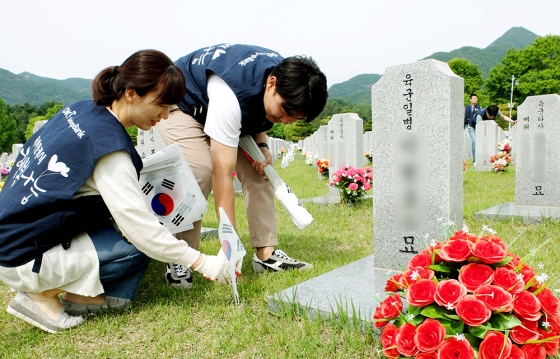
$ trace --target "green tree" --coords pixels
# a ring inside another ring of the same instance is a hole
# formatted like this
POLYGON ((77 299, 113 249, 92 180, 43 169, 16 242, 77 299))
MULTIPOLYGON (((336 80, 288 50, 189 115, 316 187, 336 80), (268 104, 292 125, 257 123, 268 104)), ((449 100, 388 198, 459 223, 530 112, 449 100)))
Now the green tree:
POLYGON ((0 152, 11 152, 12 145, 16 142, 18 136, 17 129, 17 125, 15 120, 8 115, 7 107, 6 106, 2 99, 0 99, 0 152))
POLYGON ((275 123, 271 129, 267 131, 267 134, 268 136, 280 139, 285 139, 284 126, 283 124, 279 123, 275 123))
POLYGON ((514 102, 521 103, 529 96, 560 93, 560 36, 556 35, 547 35, 549 36, 537 38, 530 46, 520 50, 510 49, 502 60, 502 63, 490 70, 489 77, 486 83, 486 88, 491 98, 495 103, 509 103, 511 94, 512 74, 519 80, 519 86, 514 86, 513 91, 514 102))
POLYGON ((36 122, 46 120, 48 120, 62 108, 62 104, 58 104, 54 103, 47 111, 45 115, 33 117, 29 119, 25 133, 25 136, 26 140, 30 138, 33 133, 34 126, 36 122))
POLYGON ((451 69, 456 75, 461 76, 464 80, 464 91, 468 98, 471 93, 479 92, 481 85, 483 84, 482 73, 477 65, 464 58, 455 58, 448 61, 448 64, 451 69))
POLYGON ((16 122, 17 126, 17 137, 14 143, 24 143, 26 139, 25 137, 25 133, 29 119, 33 117, 39 116, 41 114, 38 107, 30 104, 29 102, 26 102, 22 105, 17 104, 15 105, 7 105, 8 115, 13 118, 16 122))
POLYGON ((298 121, 294 123, 286 125, 284 128, 285 139, 288 141, 297 141, 302 140, 314 132, 314 128, 312 124, 304 121, 298 121))

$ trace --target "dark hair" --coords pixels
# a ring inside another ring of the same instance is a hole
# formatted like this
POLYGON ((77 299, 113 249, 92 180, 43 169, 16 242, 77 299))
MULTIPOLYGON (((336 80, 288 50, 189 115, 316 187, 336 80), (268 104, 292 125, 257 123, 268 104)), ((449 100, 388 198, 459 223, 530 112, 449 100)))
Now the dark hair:
POLYGON ((120 99, 124 94, 126 89, 134 89, 139 96, 143 96, 161 86, 161 90, 155 101, 159 104, 173 105, 177 103, 184 98, 186 87, 184 76, 180 69, 175 66, 170 58, 162 52, 155 50, 140 50, 129 57, 119 66, 114 66, 108 67, 101 71, 92 82, 92 94, 93 100, 97 105, 109 106, 116 100, 120 99))
POLYGON ((498 114, 499 110, 498 106, 494 104, 490 104, 486 109, 488 116, 496 116, 498 114))
POLYGON ((476 93, 471 93, 470 97, 468 98, 472 98, 474 96, 478 97, 476 93))
POLYGON ((283 110, 292 117, 306 117, 305 121, 309 122, 319 115, 325 106, 328 97, 326 76, 321 71, 313 59, 302 56, 287 57, 279 63, 272 71, 270 75, 276 77, 276 91, 285 101, 282 106, 283 110))

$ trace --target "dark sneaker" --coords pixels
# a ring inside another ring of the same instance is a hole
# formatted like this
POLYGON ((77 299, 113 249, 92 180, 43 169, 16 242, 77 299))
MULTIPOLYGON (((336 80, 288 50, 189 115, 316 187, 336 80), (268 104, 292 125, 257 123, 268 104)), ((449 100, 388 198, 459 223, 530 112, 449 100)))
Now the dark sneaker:
POLYGON ((266 270, 275 272, 279 271, 283 271, 292 269, 302 271, 310 270, 314 267, 310 264, 305 262, 298 261, 290 257, 284 252, 282 250, 276 249, 272 253, 271 257, 265 260, 260 260, 254 253, 252 264, 254 271, 258 273, 262 273, 266 271, 266 270))
POLYGON ((189 268, 176 263, 167 263, 166 269, 166 273, 165 277, 167 285, 177 288, 181 287, 187 289, 192 288, 193 284, 192 274, 193 274, 192 270, 189 268))

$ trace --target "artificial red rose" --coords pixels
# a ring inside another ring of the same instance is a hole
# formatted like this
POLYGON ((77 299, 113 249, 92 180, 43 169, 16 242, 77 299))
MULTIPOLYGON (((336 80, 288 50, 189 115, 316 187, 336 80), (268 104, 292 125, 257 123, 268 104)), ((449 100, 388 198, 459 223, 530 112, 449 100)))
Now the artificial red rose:
POLYGON ((440 345, 444 341, 446 333, 445 327, 438 321, 431 318, 427 318, 424 322, 419 325, 416 330, 416 334, 414 340, 417 347, 420 351, 425 352, 434 352, 440 345))
POLYGON ((412 257, 408 264, 408 268, 418 267, 422 267, 425 268, 433 264, 432 261, 431 255, 426 251, 421 251, 420 253, 412 257))
POLYGON ((505 242, 504 243, 500 237, 497 237, 491 234, 490 235, 481 237, 480 239, 483 240, 485 240, 489 242, 492 242, 499 245, 500 246, 506 251, 508 250, 507 245, 505 242))
POLYGON ((380 304, 376 309, 374 314, 374 318, 375 324, 377 328, 381 328, 387 324, 389 320, 393 319, 399 316, 402 311, 403 304, 398 294, 394 294, 389 296, 384 300, 380 304))
POLYGON ((519 264, 521 260, 521 258, 517 256, 512 253, 507 253, 507 256, 512 258, 512 259, 508 264, 504 267, 512 270, 515 270, 516 268, 519 264))
POLYGON ((467 295, 467 288, 462 284, 458 281, 454 279, 448 280, 443 280, 439 282, 436 288, 436 293, 434 297, 435 301, 441 306, 444 307, 452 306, 453 308, 457 304, 460 299, 467 295))
POLYGON ((516 345, 512 345, 511 353, 510 354, 508 358, 505 359, 525 359, 525 355, 523 351, 517 346, 516 345))
POLYGON ((451 337, 445 341, 440 347, 438 351, 438 359, 473 359, 475 354, 474 350, 470 344, 468 340, 464 339, 459 340, 455 337, 451 337))
POLYGON ((503 333, 499 332, 489 331, 485 336, 479 347, 479 359, 493 359, 508 358, 511 352, 512 344, 510 339, 505 337, 503 333))
POLYGON ((546 314, 550 316, 557 317, 560 315, 560 303, 559 299, 555 296, 551 290, 545 287, 537 296, 541 304, 542 309, 546 314))
POLYGON ((472 263, 461 267, 459 275, 459 280, 468 290, 472 292, 478 287, 492 283, 494 275, 494 270, 490 267, 484 264, 472 263))
POLYGON ((416 355, 415 359, 438 359, 437 353, 436 352, 432 352, 428 353, 421 352, 416 355))
POLYGON ((399 273, 393 276, 387 281, 385 289, 386 292, 398 292, 402 287, 399 283, 400 278, 402 277, 402 273, 399 273))
POLYGON ((508 292, 504 289, 498 286, 492 285, 486 285, 478 288, 473 292, 474 296, 479 300, 485 303, 488 308, 489 309, 494 312, 510 312, 513 308, 513 298, 512 294, 508 292))
MULTIPOLYGON (((528 283, 537 275, 535 270, 530 266, 526 264, 521 268, 520 273, 523 277, 524 283, 526 284, 528 283)), ((533 280, 533 282, 531 286, 534 287, 539 284, 533 280)))
POLYGON ((462 231, 456 231, 454 235, 449 238, 449 240, 466 240, 471 242, 475 242, 477 241, 477 237, 474 234, 462 231))
POLYGON ((541 304, 538 298, 532 293, 528 291, 524 291, 519 293, 514 296, 514 307, 513 309, 514 313, 524 319, 536 321, 541 318, 541 304))
POLYGON ((559 349, 559 344, 560 340, 559 338, 548 340, 546 339, 552 337, 559 335, 556 331, 551 331, 547 332, 539 328, 538 332, 541 337, 539 338, 542 340, 547 340, 544 342, 540 344, 544 347, 544 348, 548 356, 553 356, 557 354, 559 349))
POLYGON ((396 340, 397 348, 398 352, 403 355, 407 357, 411 357, 416 355, 419 351, 414 341, 415 336, 416 332, 416 328, 413 324, 405 323, 399 329, 399 333, 396 340))
POLYGON ((548 316, 547 315, 547 320, 551 325, 551 329, 556 332, 559 333, 560 333, 560 317, 548 316))
POLYGON ((421 279, 410 285, 406 294, 406 299, 408 300, 409 304, 418 307, 423 307, 430 304, 434 301, 434 297, 436 290, 436 284, 432 280, 426 279, 421 279))
POLYGON ((495 270, 493 283, 496 285, 501 287, 512 294, 516 294, 522 292, 524 289, 524 282, 518 276, 516 272, 508 268, 504 267, 499 267, 495 270))
POLYGON ((537 331, 538 327, 538 321, 533 321, 522 319, 521 324, 511 329, 510 337, 515 343, 519 344, 523 344, 529 340, 536 340, 539 336, 537 331))
POLYGON ((457 304, 455 309, 457 314, 464 323, 470 326, 479 326, 486 322, 490 317, 492 313, 482 301, 478 300, 475 296, 471 295, 467 295, 460 300, 457 304))
POLYGON ((397 358, 399 355, 396 344, 396 340, 399 333, 398 328, 393 324, 388 324, 384 329, 381 335, 381 341, 384 355, 390 358, 397 358))
POLYGON ((542 345, 536 344, 527 344, 520 347, 523 352, 526 359, 545 359, 546 357, 546 351, 542 345))
POLYGON ((499 262, 506 257, 506 250, 501 246, 494 242, 481 239, 478 242, 474 243, 469 242, 471 249, 472 254, 482 261, 483 263, 490 264, 494 264, 499 262))
POLYGON ((433 270, 421 267, 412 267, 405 271, 400 279, 400 283, 402 287, 407 288, 413 283, 414 283, 421 279, 429 279, 433 278, 435 274, 433 270))
POLYGON ((450 262, 462 262, 467 260, 472 254, 467 240, 450 240, 443 244, 439 254, 441 258, 445 261, 450 262))

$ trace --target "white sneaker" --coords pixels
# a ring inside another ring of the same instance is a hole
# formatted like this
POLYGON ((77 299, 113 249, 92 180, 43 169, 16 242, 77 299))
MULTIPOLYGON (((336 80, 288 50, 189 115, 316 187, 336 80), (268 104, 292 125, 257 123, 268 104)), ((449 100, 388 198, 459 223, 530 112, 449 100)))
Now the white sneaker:
POLYGON ((165 277, 167 285, 177 288, 182 287, 182 288, 189 289, 193 287, 192 270, 189 268, 176 263, 167 263, 166 268, 166 273, 165 277))

